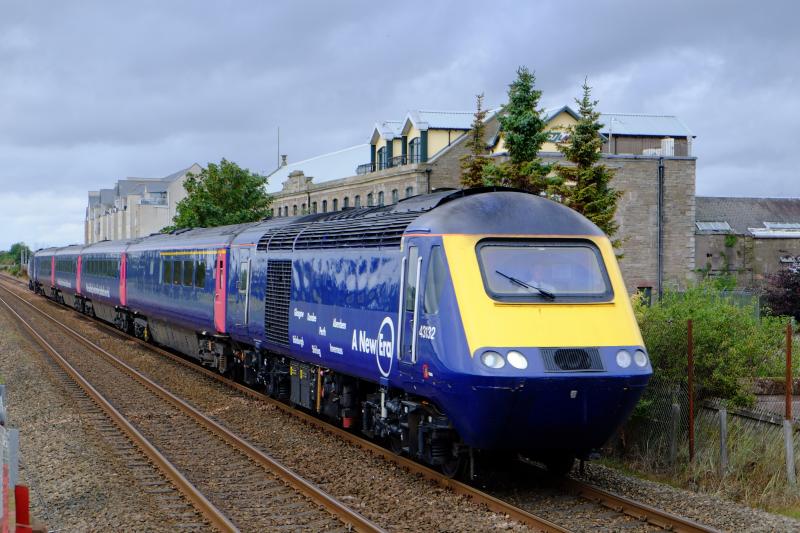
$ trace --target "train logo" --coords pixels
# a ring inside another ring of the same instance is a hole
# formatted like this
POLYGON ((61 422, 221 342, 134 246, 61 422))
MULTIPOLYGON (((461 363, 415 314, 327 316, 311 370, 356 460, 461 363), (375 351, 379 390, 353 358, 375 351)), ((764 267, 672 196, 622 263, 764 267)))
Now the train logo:
POLYGON ((391 317, 386 316, 382 322, 375 337, 370 337, 365 330, 354 329, 352 339, 351 348, 355 351, 371 355, 375 355, 378 368, 381 373, 384 377, 388 377, 391 371, 393 356, 393 349, 395 342, 395 331, 393 322, 391 317))

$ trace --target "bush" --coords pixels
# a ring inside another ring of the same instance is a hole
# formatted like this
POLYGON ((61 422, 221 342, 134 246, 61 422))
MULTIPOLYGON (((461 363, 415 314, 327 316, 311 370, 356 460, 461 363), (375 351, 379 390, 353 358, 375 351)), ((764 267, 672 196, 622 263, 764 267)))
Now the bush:
POLYGON ((635 310, 645 344, 649 352, 655 374, 663 379, 685 382, 687 374, 687 319, 693 319, 693 330, 696 388, 700 394, 729 400, 733 405, 750 405, 753 401, 748 378, 781 374, 784 357, 783 351, 786 319, 772 316, 757 318, 756 310, 757 300, 750 306, 738 306, 722 295, 712 283, 706 282, 681 293, 666 291, 661 302, 649 307, 636 299, 635 310))
POLYGON ((800 269, 783 269, 769 276, 765 290, 765 302, 769 312, 774 315, 785 315, 794 317, 796 320, 800 320, 800 269))

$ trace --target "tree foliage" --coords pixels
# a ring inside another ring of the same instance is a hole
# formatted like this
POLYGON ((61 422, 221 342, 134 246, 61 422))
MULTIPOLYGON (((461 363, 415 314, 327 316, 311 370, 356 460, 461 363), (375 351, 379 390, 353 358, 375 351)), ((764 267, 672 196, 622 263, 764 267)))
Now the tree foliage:
POLYGON ((19 264, 21 258, 24 252, 27 256, 31 256, 31 249, 23 242, 19 242, 12 244, 8 251, 0 251, 0 264, 19 264))
POLYGON ((737 305, 709 282, 705 282, 682 293, 665 291, 662 301, 649 307, 640 300, 635 300, 635 310, 643 338, 649 353, 655 374, 663 379, 676 382, 687 381, 687 319, 693 319, 693 334, 696 382, 702 394, 730 400, 734 405, 745 405, 753 401, 747 378, 780 375, 784 358, 783 349, 786 318, 779 317, 758 317, 756 311, 757 299, 748 306, 737 305))
POLYGON ((619 227, 614 218, 621 193, 610 186, 610 181, 614 175, 614 171, 600 162, 601 156, 602 140, 599 133, 603 125, 599 122, 600 114, 596 109, 597 101, 591 99, 591 87, 584 81, 582 98, 575 100, 579 107, 579 118, 576 124, 568 128, 569 135, 567 141, 558 145, 569 165, 557 164, 554 170, 561 180, 557 189, 563 203, 587 217, 608 235, 617 246, 620 241, 614 241, 613 237, 617 232, 619 227))
POLYGON ((267 179, 223 158, 219 164, 210 163, 199 175, 189 174, 183 186, 189 195, 177 204, 177 213, 173 220, 173 225, 162 230, 166 232, 181 228, 200 227, 209 227, 257 221, 270 214, 271 198, 266 192, 267 179))
POLYGON ((771 314, 776 315, 785 315, 794 317, 796 320, 800 320, 800 269, 794 268, 792 269, 782 269, 769 276, 767 284, 765 288, 765 303, 771 314))
POLYGON ((499 165, 490 165, 487 169, 488 179, 490 184, 514 187, 538 194, 548 192, 556 183, 548 177, 552 165, 545 164, 539 155, 542 146, 548 139, 544 111, 538 107, 542 92, 535 88, 535 75, 525 67, 520 67, 517 71, 517 77, 508 89, 508 101, 503 107, 502 112, 498 118, 502 128, 504 141, 509 155, 509 160, 499 165))
POLYGON ((462 156, 460 161, 462 170, 461 177, 461 183, 464 188, 468 188, 479 187, 485 185, 485 174, 487 166, 490 164, 491 160, 487 155, 485 135, 486 126, 484 122, 486 118, 487 112, 483 107, 483 103, 484 93, 476 95, 476 108, 467 143, 470 153, 462 156))

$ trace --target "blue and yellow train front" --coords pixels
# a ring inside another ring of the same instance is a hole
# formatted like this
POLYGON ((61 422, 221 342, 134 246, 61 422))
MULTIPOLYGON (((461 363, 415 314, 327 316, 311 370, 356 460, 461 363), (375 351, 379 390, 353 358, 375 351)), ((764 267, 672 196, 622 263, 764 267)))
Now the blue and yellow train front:
POLYGON ((442 335, 424 344, 435 354, 435 364, 426 370, 429 381, 437 381, 435 401, 447 414, 464 443, 478 449, 519 451, 535 456, 583 456, 603 445, 630 413, 653 373, 611 244, 605 236, 443 235, 441 241, 446 258, 446 270, 452 283, 453 312, 450 316, 421 317, 421 332, 428 321, 440 329, 442 335))

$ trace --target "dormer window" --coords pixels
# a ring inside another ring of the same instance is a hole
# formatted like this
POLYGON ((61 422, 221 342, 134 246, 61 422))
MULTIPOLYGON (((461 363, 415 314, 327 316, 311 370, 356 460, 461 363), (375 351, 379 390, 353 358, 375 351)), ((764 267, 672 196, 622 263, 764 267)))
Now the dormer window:
POLYGON ((409 145, 408 164, 415 164, 420 162, 421 150, 421 141, 419 137, 415 137, 409 141, 409 145))

